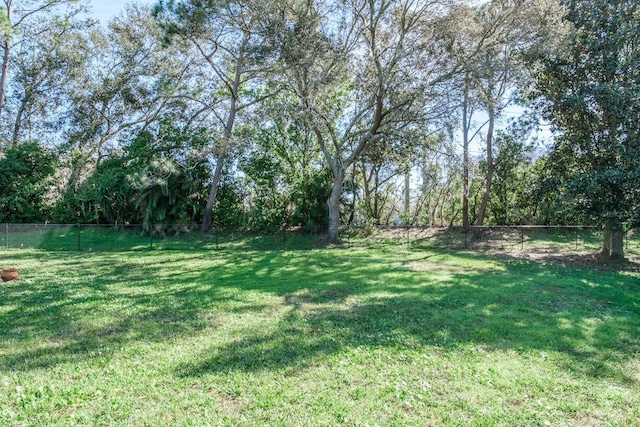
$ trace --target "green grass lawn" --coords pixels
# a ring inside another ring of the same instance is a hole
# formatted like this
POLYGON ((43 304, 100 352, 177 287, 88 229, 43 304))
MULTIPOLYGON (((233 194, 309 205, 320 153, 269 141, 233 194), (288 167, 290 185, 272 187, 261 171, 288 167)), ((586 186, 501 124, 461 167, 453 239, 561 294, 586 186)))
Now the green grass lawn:
POLYGON ((61 253, 30 251, 0 252, 0 267, 19 267, 23 280, 0 284, 0 425, 150 425, 288 425, 370 425, 639 426, 640 420, 640 273, 632 266, 622 270, 569 268, 516 259, 459 252, 404 251, 396 249, 286 251, 151 251, 112 253, 61 253))

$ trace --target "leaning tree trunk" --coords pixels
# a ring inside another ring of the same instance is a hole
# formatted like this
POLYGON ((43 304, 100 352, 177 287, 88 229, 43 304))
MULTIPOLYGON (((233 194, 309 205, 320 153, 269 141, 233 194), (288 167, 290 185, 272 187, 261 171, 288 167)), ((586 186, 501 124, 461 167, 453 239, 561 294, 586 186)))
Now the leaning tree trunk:
POLYGON ((235 121, 238 111, 238 89, 240 84, 241 70, 241 66, 237 66, 234 83, 232 89, 232 93, 228 116, 226 121, 223 140, 217 157, 217 161, 208 198, 200 228, 200 233, 207 233, 211 228, 211 222, 213 213, 213 209, 216 201, 218 188, 220 183, 225 160, 230 144, 235 121))
POLYGON ((336 166, 337 170, 334 170, 334 181, 330 197, 327 202, 329 212, 328 239, 329 243, 339 243, 340 204, 345 174, 345 170, 340 166, 336 166))
POLYGON ((216 166, 211 185, 208 198, 200 228, 200 233, 205 233, 210 230, 212 221, 213 209, 217 197, 217 193, 221 179, 226 153, 224 149, 218 154, 216 166))

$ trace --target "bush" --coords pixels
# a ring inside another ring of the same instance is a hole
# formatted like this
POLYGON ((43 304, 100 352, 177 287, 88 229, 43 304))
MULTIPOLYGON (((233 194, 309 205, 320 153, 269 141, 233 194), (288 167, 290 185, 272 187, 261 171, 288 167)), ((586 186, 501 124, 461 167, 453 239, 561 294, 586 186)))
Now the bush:
POLYGON ((44 221, 48 217, 51 207, 47 197, 51 191, 52 180, 57 164, 57 157, 50 151, 46 149, 36 142, 27 142, 5 150, 5 157, 0 159, 0 222, 15 222, 19 223, 44 221))

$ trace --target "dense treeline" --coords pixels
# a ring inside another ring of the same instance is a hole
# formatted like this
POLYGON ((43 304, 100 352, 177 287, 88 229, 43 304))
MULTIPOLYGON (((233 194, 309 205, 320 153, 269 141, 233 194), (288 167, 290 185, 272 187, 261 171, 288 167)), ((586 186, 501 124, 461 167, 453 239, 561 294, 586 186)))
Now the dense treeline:
POLYGON ((82 17, 87 3, 71 0, 9 1, 0 7, 3 55, 0 85, 0 222, 198 223, 203 232, 216 224, 260 230, 294 225, 338 239, 340 224, 500 225, 505 224, 602 224, 606 229, 603 254, 622 257, 622 229, 640 224, 640 47, 638 43, 640 12, 636 1, 496 0, 485 2, 401 0, 161 0, 152 8, 133 4, 105 26, 82 17))

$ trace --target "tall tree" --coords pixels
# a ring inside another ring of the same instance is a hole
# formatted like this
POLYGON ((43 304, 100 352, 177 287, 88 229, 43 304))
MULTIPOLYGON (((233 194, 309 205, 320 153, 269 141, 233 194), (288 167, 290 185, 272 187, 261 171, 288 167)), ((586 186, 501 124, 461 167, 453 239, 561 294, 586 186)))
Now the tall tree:
POLYGON ((73 20, 62 21, 54 17, 44 17, 23 30, 24 41, 14 48, 12 59, 12 77, 6 87, 6 100, 2 124, 3 134, 1 138, 13 146, 24 140, 38 140, 46 144, 57 143, 56 138, 60 136, 57 131, 56 120, 68 106, 65 102, 69 85, 84 66, 82 55, 78 55, 77 41, 79 34, 87 30, 91 23, 73 20))
POLYGON ((624 258, 623 226, 637 219, 635 211, 640 204, 640 78, 640 6, 636 0, 582 1, 565 0, 561 2, 566 8, 565 22, 572 27, 560 52, 540 59, 534 96, 539 96, 539 106, 560 133, 557 137, 549 163, 554 175, 550 177, 566 187, 566 200, 577 210, 585 213, 588 218, 604 225, 603 257, 624 258))
POLYGON ((255 0, 160 0, 155 8, 155 14, 165 29, 166 38, 169 42, 176 39, 187 40, 193 44, 215 76, 207 83, 215 88, 215 95, 210 99, 201 99, 202 104, 215 116, 218 139, 215 149, 215 168, 213 172, 209 194, 200 230, 205 233, 211 226, 212 214, 226 161, 234 142, 234 130, 239 114, 274 94, 278 90, 264 86, 265 80, 273 64, 272 54, 276 51, 271 42, 269 25, 271 21, 268 17, 272 10, 268 2, 255 0))
MULTIPOLYGON (((0 119, 4 108, 6 96, 6 90, 9 77, 11 58, 13 49, 18 45, 26 41, 25 35, 32 37, 37 37, 42 33, 25 31, 25 27, 29 27, 34 22, 45 16, 57 15, 61 11, 60 19, 66 19, 70 16, 76 14, 80 9, 72 6, 80 3, 80 0, 2 0, 0 7, 0 45, 2 49, 2 60, 0 74, 0 119)), ((41 32, 46 32, 48 28, 44 27, 41 32)))
POLYGON ((328 241, 337 243, 339 236, 341 195, 347 171, 367 147, 386 138, 391 139, 406 126, 419 120, 423 112, 423 102, 430 88, 443 78, 433 56, 428 53, 428 48, 433 46, 428 20, 439 15, 441 3, 406 0, 353 0, 345 2, 309 2, 292 6, 294 17, 287 34, 285 49, 287 75, 290 87, 298 98, 301 109, 305 112, 327 162, 332 170, 333 184, 331 195, 327 202, 329 210, 328 241))
POLYGON ((147 7, 133 5, 126 8, 122 14, 108 23, 107 28, 93 27, 90 31, 77 37, 77 54, 82 57, 83 67, 73 80, 68 90, 68 100, 70 107, 59 125, 64 130, 65 148, 71 155, 73 163, 68 188, 72 194, 82 181, 81 175, 89 166, 98 164, 112 150, 118 147, 118 139, 126 133, 146 129, 160 118, 172 114, 177 117, 180 111, 188 109, 184 99, 189 90, 184 87, 192 76, 192 61, 189 50, 179 45, 170 50, 162 49, 162 33, 147 7))
POLYGON ((522 54, 536 47, 553 18, 557 16, 557 4, 548 0, 493 0, 474 8, 463 3, 455 8, 448 20, 450 24, 445 32, 450 41, 449 49, 452 62, 460 66, 462 72, 454 79, 461 99, 463 164, 463 185, 462 206, 463 226, 468 227, 473 221, 477 225, 483 225, 490 196, 495 164, 493 143, 498 122, 506 107, 512 104, 526 84, 523 80, 522 54), (470 170, 469 147, 475 137, 485 138, 486 170, 482 200, 475 220, 469 216, 470 170), (481 117, 480 124, 475 123, 481 117))

